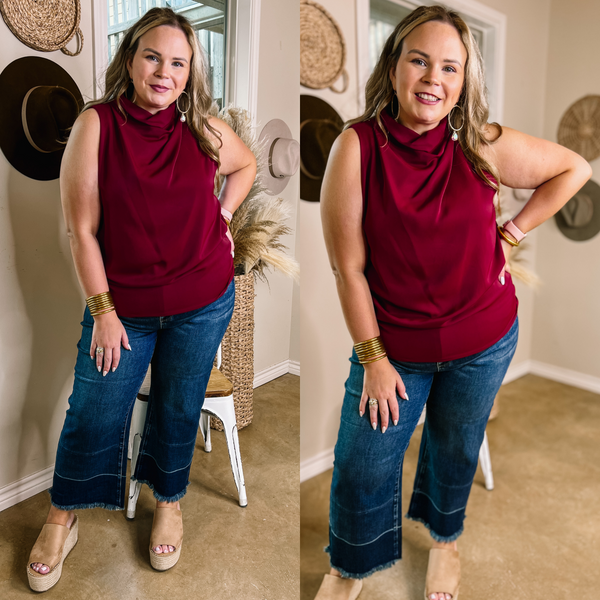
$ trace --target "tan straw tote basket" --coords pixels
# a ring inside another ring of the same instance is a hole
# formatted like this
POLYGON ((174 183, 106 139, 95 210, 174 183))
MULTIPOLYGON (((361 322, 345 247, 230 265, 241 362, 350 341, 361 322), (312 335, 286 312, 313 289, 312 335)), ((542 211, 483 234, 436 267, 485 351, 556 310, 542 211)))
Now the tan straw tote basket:
POLYGON ((84 40, 80 27, 81 8, 80 0, 0 0, 0 11, 5 22, 14 35, 24 44, 38 51, 49 52, 59 50, 70 56, 76 56, 81 52, 84 40), (75 52, 68 50, 65 46, 77 35, 77 48, 75 52))
MULTIPOLYGON (((225 376, 234 384, 234 404, 238 431, 252 422, 253 414, 254 351, 254 273, 235 276, 235 303, 233 315, 222 342, 222 364, 221 369, 225 376)), ((223 431, 223 426, 220 420, 213 417, 211 421, 211 428, 223 431)))

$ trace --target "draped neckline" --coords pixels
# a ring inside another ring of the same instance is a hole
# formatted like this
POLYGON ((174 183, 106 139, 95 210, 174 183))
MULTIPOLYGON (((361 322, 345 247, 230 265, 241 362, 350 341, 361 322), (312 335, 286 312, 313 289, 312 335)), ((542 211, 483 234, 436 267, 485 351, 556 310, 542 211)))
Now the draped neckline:
POLYGON ((140 124, 145 127, 146 133, 151 135, 153 134, 160 138, 166 133, 171 133, 175 128, 177 121, 175 114, 176 103, 174 102, 166 108, 153 114, 135 104, 126 98, 122 96, 120 101, 127 115, 140 124))
POLYGON ((392 115, 389 106, 381 113, 383 123, 388 133, 390 139, 397 145, 402 146, 419 155, 423 158, 427 158, 440 157, 444 152, 447 145, 450 140, 450 134, 447 124, 447 119, 443 118, 436 127, 421 134, 418 133, 398 122, 392 115))

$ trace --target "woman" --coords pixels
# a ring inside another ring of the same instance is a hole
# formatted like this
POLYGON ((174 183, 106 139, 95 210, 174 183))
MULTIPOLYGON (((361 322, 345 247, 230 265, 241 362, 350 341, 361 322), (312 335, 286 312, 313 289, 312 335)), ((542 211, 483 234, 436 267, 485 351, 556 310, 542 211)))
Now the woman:
POLYGON ((165 571, 179 560, 182 541, 182 519, 178 501, 185 495, 203 398, 216 351, 230 319, 234 301, 232 246, 228 233, 229 220, 249 190, 257 172, 253 155, 225 123, 207 115, 211 104, 206 66, 193 30, 187 20, 168 9, 151 9, 126 33, 106 75, 106 93, 102 99, 88 104, 74 125, 63 159, 60 181, 63 209, 77 274, 87 302, 70 404, 58 447, 50 513, 30 556, 27 572, 32 589, 43 592, 59 580, 64 559, 77 540, 78 521, 72 510, 95 507, 123 510, 126 480, 128 427, 135 398, 152 358, 153 378, 146 425, 135 477, 149 485, 157 500, 150 545, 151 566, 165 571), (218 200, 213 194, 216 170, 227 177, 218 200))
POLYGON ((326 243, 348 329, 355 343, 337 440, 330 504, 330 570, 317 595, 318 600, 357 598, 364 578, 401 558, 401 481, 403 456, 426 402, 427 410, 414 489, 407 517, 424 523, 433 537, 424 596, 432 600, 457 600, 460 574, 457 539, 463 530, 464 514, 490 409, 515 350, 518 329, 516 293, 506 264, 511 250, 530 231, 558 211, 592 174, 584 159, 561 146, 489 123, 481 57, 468 27, 456 13, 439 6, 418 7, 394 29, 366 86, 366 112, 338 137, 330 155, 322 191, 322 216, 326 243), (493 198, 499 184, 536 190, 519 215, 497 229, 493 198))

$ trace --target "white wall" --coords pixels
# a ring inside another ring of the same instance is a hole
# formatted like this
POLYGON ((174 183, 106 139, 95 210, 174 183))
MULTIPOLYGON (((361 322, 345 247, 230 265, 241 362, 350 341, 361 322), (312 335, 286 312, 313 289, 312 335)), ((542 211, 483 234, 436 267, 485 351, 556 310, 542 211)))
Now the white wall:
MULTIPOLYGON (((301 289, 302 357, 303 370, 301 394, 301 459, 303 478, 311 476, 326 467, 332 458, 332 451, 337 435, 344 383, 349 367, 348 360, 352 343, 345 327, 323 243, 318 205, 301 201, 299 215, 300 257, 303 276, 301 289)), ((507 45, 503 124, 536 136, 542 136, 544 131, 543 91, 546 87, 546 68, 550 11, 550 0, 482 0, 483 4, 507 15, 507 45)), ((355 0, 321 0, 323 4, 338 22, 345 36, 348 57, 347 64, 350 80, 348 91, 341 95, 301 88, 301 93, 320 96, 334 106, 345 120, 356 115, 358 94, 364 92, 357 90, 355 0)), ((519 344, 511 369, 515 372, 528 365, 531 354, 534 296, 532 291, 517 283, 517 293, 519 298, 520 336, 519 344)), ((524 256, 531 269, 535 269, 536 232, 529 236, 529 249, 524 256)))
MULTIPOLYGON (((290 127, 294 139, 299 140, 299 105, 296 91, 299 78, 299 4, 294 0, 261 0, 259 73, 257 122, 259 131, 269 121, 274 118, 282 119, 290 127)), ((298 345, 296 334, 293 341, 291 335, 293 284, 290 279, 278 274, 268 276, 268 284, 260 283, 256 285, 257 297, 255 307, 255 374, 289 359, 291 346, 298 345)), ((296 173, 280 196, 293 207, 292 218, 288 224, 295 232, 296 226, 296 216, 299 194, 299 173, 296 173)), ((296 244, 295 233, 284 241, 290 254, 294 254, 296 244)), ((292 360, 299 360, 298 351, 292 360)), ((299 328, 296 318, 296 332, 299 328)))
MULTIPOLYGON (((559 230, 552 219, 540 228, 538 239, 538 271, 544 282, 535 303, 532 356, 534 360, 595 377, 600 384, 600 234, 588 241, 578 242, 568 240, 559 230)), ((553 0, 550 24, 550 42, 548 54, 548 73, 545 89, 544 138, 555 141, 560 120, 569 106, 582 97, 589 94, 600 95, 600 69, 598 65, 600 54, 600 2, 596 0, 553 0)), ((600 158, 591 163, 594 173, 591 179, 600 184, 600 158)))
MULTIPOLYGON (((44 182, 34 181, 14 170, 0 152, 0 354, 3 358, 0 364, 0 488, 52 465, 70 390, 81 316, 84 304, 74 273, 62 218, 58 181, 44 182)), ((82 53, 76 57, 68 57, 60 52, 42 53, 26 47, 15 38, 4 22, 0 19, 0 38, 3 42, 0 58, 0 71, 15 59, 25 56, 39 56, 55 61, 68 71, 77 83, 85 99, 92 98, 92 55, 91 2, 84 0, 80 27, 86 40, 82 53)))
MULTIPOLYGON (((49 486, 56 448, 72 386, 77 341, 80 335, 80 322, 84 304, 74 271, 62 220, 58 181, 38 182, 17 173, 0 152, 0 357, 0 510, 49 486)), ((261 29, 259 68, 258 123, 263 125, 273 118, 281 118, 288 123, 295 138, 299 138, 299 110, 296 90, 299 77, 299 52, 298 7, 295 1, 262 0, 261 29)), ((286 362, 290 359, 293 282, 279 275, 270 275, 270 286, 257 284, 256 306, 255 373, 286 362)), ((93 98, 93 61, 92 0, 82 0, 81 27, 86 41, 82 53, 76 57, 69 57, 59 52, 39 53, 21 44, 0 19, 0 38, 3 42, 0 58, 0 71, 14 60, 23 56, 37 55, 57 62, 71 74, 86 99, 93 98)), ((282 195, 294 207, 290 226, 295 230, 295 214, 299 191, 299 178, 296 174, 282 195)), ((292 254, 297 244, 293 235, 286 241, 292 254)))

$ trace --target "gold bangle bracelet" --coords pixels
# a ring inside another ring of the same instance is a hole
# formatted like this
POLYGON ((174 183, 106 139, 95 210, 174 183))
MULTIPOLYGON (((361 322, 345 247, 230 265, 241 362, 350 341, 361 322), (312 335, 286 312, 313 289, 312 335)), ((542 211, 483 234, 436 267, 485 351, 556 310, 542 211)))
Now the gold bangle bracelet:
POLYGON ((370 364, 374 362, 378 361, 388 356, 387 355, 386 353, 385 353, 381 355, 371 359, 370 360, 360 361, 360 364, 364 365, 366 364, 370 364))
POLYGON ((497 227, 498 231, 504 240, 512 246, 514 247, 519 246, 519 242, 517 242, 509 238, 504 231, 503 227, 499 225, 497 225, 497 227))
POLYGON ((374 362, 386 356, 386 352, 381 340, 380 336, 354 344, 354 349, 361 364, 367 364, 371 362, 374 362))
POLYGON ((111 293, 109 291, 86 298, 86 303, 92 316, 98 316, 115 310, 115 308, 111 293))

